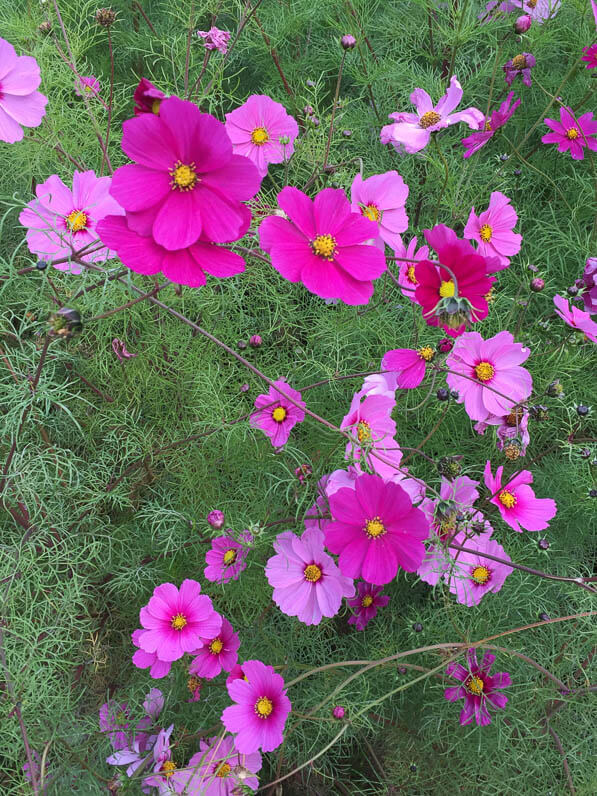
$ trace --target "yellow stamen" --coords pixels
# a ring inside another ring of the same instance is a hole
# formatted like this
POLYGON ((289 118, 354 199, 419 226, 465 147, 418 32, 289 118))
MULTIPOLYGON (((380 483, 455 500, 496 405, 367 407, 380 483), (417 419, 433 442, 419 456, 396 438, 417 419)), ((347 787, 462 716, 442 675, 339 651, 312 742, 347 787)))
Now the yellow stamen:
POLYGON ((491 240, 492 234, 492 227, 487 224, 483 224, 480 229, 480 236, 483 242, 488 242, 491 240))
POLYGON ((209 648, 210 653, 216 655, 220 653, 223 649, 224 645, 220 638, 216 638, 210 643, 209 648))
POLYGON ((421 117, 419 121, 419 126, 425 129, 438 123, 441 118, 440 114, 434 111, 426 111, 421 117))
POLYGON ((258 127, 253 130, 251 134, 251 142, 257 146, 261 146, 269 141, 269 136, 267 130, 263 127, 258 127))
POLYGON ((489 579, 490 575, 490 571, 486 567, 482 566, 478 566, 473 570, 472 575, 473 580, 477 583, 482 585, 486 583, 489 579))
POLYGON ((199 179, 195 169, 195 163, 185 164, 178 160, 174 165, 173 169, 169 172, 172 179, 171 185, 172 189, 177 189, 183 191, 189 191, 193 189, 199 179))
POLYGON ((455 295, 455 286, 454 281, 450 279, 451 280, 446 281, 442 281, 439 290, 439 294, 441 298, 452 297, 455 295))
POLYGON ((318 235, 312 242, 311 245, 313 253, 330 261, 333 260, 334 255, 336 252, 336 241, 334 237, 329 234, 318 235))
POLYGON ((183 629, 188 623, 186 617, 180 613, 172 617, 171 624, 172 628, 179 631, 183 629))
POLYGON ((470 675, 472 676, 466 681, 465 685, 469 692, 475 695, 482 695, 484 688, 484 684, 483 680, 479 677, 470 675))
POLYGON ((484 131, 490 131, 492 130, 491 126, 490 121, 486 121, 484 127, 484 131))
POLYGON ((362 215, 366 216, 371 220, 376 222, 380 220, 381 216, 380 210, 374 204, 370 204, 362 208, 362 215))
POLYGON ((487 382, 491 380, 495 373, 495 369, 489 362, 483 361, 478 364, 474 368, 476 376, 479 380, 483 382, 487 382))
POLYGON ((385 534, 387 531, 379 516, 377 516, 369 520, 368 520, 364 529, 367 535, 371 538, 376 538, 385 534))
POLYGON ((276 422, 280 423, 284 421, 287 415, 287 411, 283 406, 279 406, 274 409, 272 413, 272 417, 276 422))
POLYGON ((256 701, 254 708, 256 714, 260 718, 264 719, 270 716, 273 710, 273 703, 268 697, 262 696, 256 701))
POLYGON ((420 357, 427 362, 431 361, 435 355, 435 351, 429 346, 424 346, 417 352, 420 357))
POLYGON ((73 210, 66 218, 66 223, 68 227, 71 232, 75 232, 79 231, 83 229, 87 226, 87 218, 86 214, 82 211, 78 210, 73 210))
POLYGON ((527 1, 526 5, 530 8, 533 9, 536 7, 538 0, 527 0, 527 1))
POLYGON ((498 496, 499 501, 507 508, 510 509, 516 504, 517 500, 515 494, 507 490, 502 490, 498 496))
POLYGON ((360 421, 357 426, 357 435, 359 442, 363 443, 371 440, 372 436, 369 423, 365 421, 360 421))
POLYGON ((216 777, 220 778, 224 778, 228 777, 231 771, 231 766, 227 762, 223 762, 216 770, 215 773, 216 777))
POLYGON ((579 136, 579 132, 576 128, 572 127, 567 130, 565 134, 567 139, 572 140, 576 140, 579 136))
POLYGON ((152 103, 151 108, 151 112, 156 115, 159 115, 160 106, 162 101, 162 99, 154 99, 152 103))
POLYGON ((224 555, 223 560, 224 564, 228 565, 232 564, 236 561, 237 555, 237 550, 232 548, 227 550, 224 555))
POLYGON ((412 265, 408 267, 407 272, 407 277, 411 284, 418 285, 418 282, 415 276, 415 266, 412 265))
POLYGON ((200 689, 201 682, 199 678, 194 676, 188 677, 187 686, 188 690, 193 694, 199 687, 200 689))
POLYGON ((526 60, 526 56, 523 54, 519 54, 512 58, 512 68, 519 70, 526 68, 527 64, 526 60))
POLYGON ((304 573, 305 580, 314 583, 318 581, 322 577, 322 573, 320 567, 314 564, 310 564, 305 568, 304 573))
POLYGON ((168 760, 163 763, 161 770, 161 774, 162 772, 167 778, 171 777, 176 769, 176 764, 172 761, 168 760))
POLYGON ((373 598, 372 596, 368 594, 363 597, 361 603, 362 607, 367 607, 371 606, 373 602, 373 598))

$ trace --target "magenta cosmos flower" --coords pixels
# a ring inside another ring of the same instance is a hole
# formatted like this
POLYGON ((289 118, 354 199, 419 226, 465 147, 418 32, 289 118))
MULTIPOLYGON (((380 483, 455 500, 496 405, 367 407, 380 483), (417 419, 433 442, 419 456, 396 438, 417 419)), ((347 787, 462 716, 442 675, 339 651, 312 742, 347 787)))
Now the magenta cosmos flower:
POLYGON ((597 151, 597 122, 593 117, 593 112, 588 112, 577 118, 570 107, 560 107, 560 121, 546 118, 543 122, 553 131, 544 135, 540 140, 544 143, 557 143, 559 152, 570 151, 571 157, 577 160, 585 159, 583 151, 585 147, 592 151, 597 151))
POLYGON ((472 648, 467 651, 467 667, 454 662, 449 664, 446 669, 446 674, 461 683, 461 685, 446 688, 445 697, 448 701, 453 702, 464 698, 465 702, 460 715, 460 725, 468 725, 474 718, 478 726, 488 726, 491 722, 491 717, 488 709, 489 705, 496 709, 504 709, 509 699, 498 691, 511 685, 511 679, 509 673, 501 672, 491 675, 490 671, 496 657, 488 651, 484 654, 481 665, 478 664, 476 649, 472 648))
POLYGON ((431 361, 435 354, 434 349, 428 346, 424 346, 419 350, 403 349, 394 349, 387 352, 382 359, 382 369, 396 372, 397 376, 397 386, 401 389, 411 389, 417 387, 423 381, 426 371, 427 363, 431 361))
POLYGON ((362 474, 354 481, 354 489, 343 488, 328 497, 333 521, 326 526, 325 537, 326 545, 330 551, 339 555, 339 566, 342 573, 351 578, 363 577, 366 581, 375 585, 383 585, 391 581, 396 575, 399 567, 410 572, 415 571, 421 563, 425 552, 424 541, 429 535, 429 524, 422 511, 414 507, 408 493, 399 485, 370 474, 362 474))
POLYGON ((402 288, 402 294, 415 304, 418 304, 415 291, 418 284, 415 273, 415 267, 417 262, 428 259, 429 255, 429 246, 423 245, 417 251, 417 237, 414 236, 406 248, 401 240, 401 246, 394 248, 395 258, 399 269, 398 280, 402 288))
POLYGON ((585 311, 591 314, 597 313, 597 258, 587 258, 582 279, 584 286, 582 297, 585 311))
POLYGON ((167 96, 146 78, 142 78, 139 83, 133 95, 134 105, 134 116, 138 116, 147 113, 152 113, 158 115, 161 103, 167 96))
POLYGON ((457 534, 448 544, 448 550, 451 560, 443 577, 451 593, 455 595, 458 603, 471 607, 476 606, 487 593, 496 593, 500 591, 506 579, 514 571, 508 565, 486 557, 486 554, 509 561, 511 560, 501 545, 491 538, 492 528, 490 532, 468 538, 466 533, 457 534), (450 547, 451 542, 473 552, 464 552, 450 547))
POLYGON ((41 79, 39 66, 34 58, 29 56, 17 56, 15 48, 7 41, 0 37, 0 141, 14 143, 23 139, 23 127, 38 127, 44 115, 47 98, 36 90, 40 83, 41 79))
POLYGON ((256 791, 260 782, 255 774, 262 768, 262 757, 258 751, 248 754, 240 754, 235 748, 233 739, 229 736, 221 737, 215 736, 206 740, 200 739, 199 751, 191 757, 184 771, 179 771, 179 779, 185 781, 185 788, 181 792, 190 796, 235 796, 246 788, 256 791), (242 772, 242 778, 238 775, 242 772))
POLYGON ((592 343, 597 343, 597 324, 591 318, 590 314, 570 305, 567 299, 557 294, 554 298, 554 304, 556 309, 556 313, 572 328, 582 332, 592 343))
POLYGON ((503 520, 517 532, 545 530, 549 525, 549 521, 556 515, 557 505, 553 499, 547 498, 536 498, 533 489, 529 486, 533 481, 533 476, 530 471, 524 470, 514 474, 502 488, 503 466, 498 467, 494 478, 491 469, 491 462, 487 460, 484 472, 485 483, 492 496, 491 501, 499 510, 503 520))
POLYGON ((197 36, 203 40, 203 45, 206 50, 213 50, 217 49, 221 54, 226 54, 231 33, 227 31, 221 30, 216 27, 212 26, 209 31, 197 31, 197 36))
POLYGON ((504 101, 497 110, 493 111, 489 119, 485 121, 483 129, 461 140, 465 150, 462 157, 467 158, 479 150, 494 136, 498 129, 506 124, 520 105, 521 100, 519 98, 512 104, 514 92, 510 92, 504 101))
POLYGON ((79 97, 90 96, 96 97, 100 92, 100 84, 98 79, 93 76, 77 76, 75 83, 75 92, 79 97))
POLYGON ((583 48, 583 54, 582 59, 586 64, 586 69, 592 69, 597 68, 597 43, 587 46, 588 47, 583 48))
POLYGON ((364 180, 359 172, 355 177, 351 186, 351 209, 378 223, 378 235, 375 239, 375 244, 383 250, 385 242, 394 249, 402 247, 400 233, 405 231, 408 226, 408 217, 406 213, 405 206, 409 190, 402 177, 395 171, 389 171, 382 174, 374 175, 364 180))
POLYGON ((311 292, 323 298, 339 299, 350 305, 366 304, 373 293, 373 281, 387 269, 383 252, 369 243, 379 234, 377 224, 366 217, 352 212, 348 201, 342 189, 325 188, 312 200, 297 188, 288 186, 278 194, 277 200, 288 219, 270 215, 259 226, 260 245, 271 257, 272 265, 285 278, 291 282, 300 282, 311 292))
POLYGON ((143 236, 151 236, 157 244, 170 251, 190 247, 200 239, 216 242, 228 242, 244 235, 250 223, 251 211, 242 202, 254 196, 260 185, 260 178, 256 168, 247 158, 234 154, 223 124, 212 116, 201 112, 193 103, 171 97, 162 101, 158 115, 146 113, 123 122, 122 149, 135 163, 119 167, 113 175, 111 193, 127 213, 126 223, 131 230, 143 236))
POLYGON ((532 86, 531 70, 536 64, 536 59, 532 54, 524 52, 515 56, 504 64, 503 68, 505 75, 505 80, 508 86, 511 86, 517 76, 521 76, 523 83, 528 87, 532 86))
POLYGON ((473 130, 480 129, 485 120, 484 113, 473 107, 454 113, 463 96, 463 89, 456 77, 452 76, 449 87, 444 95, 435 106, 427 92, 417 87, 410 96, 411 103, 415 105, 416 113, 403 112, 393 113, 388 116, 396 121, 382 128, 380 137, 382 145, 390 143, 399 151, 403 148, 408 153, 417 153, 429 143, 431 133, 463 121, 473 130))
POLYGON ((226 729, 235 735, 234 743, 236 750, 242 754, 250 755, 261 748, 265 752, 272 751, 282 743, 284 727, 292 706, 284 688, 284 679, 273 668, 257 660, 250 660, 241 664, 245 679, 238 678, 227 684, 229 696, 236 704, 229 706, 223 711, 221 719, 226 729))
POLYGON ((518 253, 521 247, 522 235, 512 232, 518 220, 518 216, 510 204, 511 199, 498 191, 491 193, 488 209, 476 216, 474 207, 472 208, 463 234, 466 239, 477 241, 479 253, 486 257, 497 257, 502 267, 507 267, 510 263, 510 257, 518 253))
POLYGON ((530 350, 519 343, 515 343, 512 334, 507 331, 503 331, 485 341, 478 332, 468 332, 459 338, 446 360, 446 366, 450 371, 447 376, 447 383, 450 389, 459 391, 458 403, 464 403, 465 409, 471 420, 484 421, 492 415, 502 416, 507 414, 518 404, 525 401, 532 392, 532 377, 526 369, 520 366, 530 355, 530 350))
POLYGON ((246 156, 255 164, 262 178, 268 173, 268 164, 272 163, 276 164, 289 160, 294 151, 294 142, 299 132, 297 123, 293 117, 288 114, 283 106, 266 95, 251 95, 244 104, 227 114, 225 127, 232 144, 235 154, 246 156))
POLYGON ((149 653, 155 653, 161 661, 169 662, 177 660, 183 656, 185 652, 191 653, 202 647, 204 638, 215 638, 220 631, 223 619, 213 608, 211 600, 208 596, 200 594, 201 588, 199 583, 190 579, 184 579, 179 590, 173 583, 164 583, 154 589, 153 595, 146 606, 140 609, 140 621, 144 630, 138 638, 141 649, 149 653))
POLYGON ((300 538, 289 531, 279 534, 273 544, 277 554, 270 558, 266 565, 265 574, 270 585, 274 588, 273 600, 283 612, 289 616, 294 616, 307 625, 318 625, 324 616, 329 617, 335 616, 339 611, 343 597, 352 597, 355 591, 353 580, 341 574, 333 559, 324 550, 324 535, 322 531, 313 528, 304 531, 300 538))
POLYGON ((360 631, 364 630, 369 621, 375 617, 379 608, 384 607, 388 604, 390 597, 382 594, 382 586, 376 586, 362 581, 357 584, 357 594, 353 599, 349 599, 348 603, 352 608, 356 609, 354 614, 348 620, 348 624, 355 625, 356 629, 360 631))
MULTIPOLYGON (((346 448, 346 457, 358 458, 371 447, 381 446, 382 447, 392 440, 396 432, 396 425, 391 416, 392 411, 396 405, 395 397, 385 394, 373 394, 360 391, 354 395, 348 412, 343 419, 340 425, 341 429, 349 430, 357 438, 359 445, 348 442, 346 448)), ((382 369, 387 369, 382 362, 382 369)))
POLYGON ((203 645, 197 652, 189 667, 189 673, 196 676, 211 679, 215 677, 223 670, 230 672, 236 663, 238 658, 237 651, 240 645, 239 635, 234 631, 229 621, 223 617, 221 628, 215 637, 201 639, 203 645))
POLYGON ((270 439, 273 446, 277 448, 282 447, 288 440, 291 431, 294 426, 304 420, 305 415, 304 408, 306 404, 302 401, 300 392, 293 389, 284 380, 277 380, 269 390, 267 394, 260 394, 255 401, 254 406, 258 411, 252 414, 249 420, 251 427, 261 429, 270 439), (289 400, 278 390, 281 390, 297 402, 299 406, 289 400))
POLYGON ((442 326, 448 335, 456 337, 464 332, 467 323, 474 323, 485 318, 488 313, 487 297, 495 280, 488 272, 501 268, 496 258, 485 258, 466 241, 458 238, 453 230, 441 224, 424 231, 428 244, 438 253, 439 265, 426 259, 415 264, 415 277, 417 281, 415 296, 422 309, 424 318, 429 326, 442 326))
MULTIPOLYGON (((97 177, 93 171, 79 172, 74 170, 72 190, 67 187, 57 175, 53 175, 44 182, 36 186, 36 199, 29 202, 19 215, 19 221, 27 230, 26 238, 29 250, 43 260, 59 259, 72 256, 72 252, 88 247, 96 249, 90 253, 81 253, 80 258, 86 263, 102 262, 115 256, 115 252, 106 247, 97 247, 101 242, 97 228, 100 221, 111 213, 115 219, 124 212, 110 193, 111 177, 97 177)), ((56 269, 80 274, 84 267, 74 262, 65 262, 54 265, 56 269)))
POLYGON ((207 565, 204 571, 204 575, 207 580, 223 585, 231 580, 238 580, 240 574, 246 567, 246 557, 249 551, 245 545, 229 534, 212 540, 211 549, 207 551, 205 559, 207 565))

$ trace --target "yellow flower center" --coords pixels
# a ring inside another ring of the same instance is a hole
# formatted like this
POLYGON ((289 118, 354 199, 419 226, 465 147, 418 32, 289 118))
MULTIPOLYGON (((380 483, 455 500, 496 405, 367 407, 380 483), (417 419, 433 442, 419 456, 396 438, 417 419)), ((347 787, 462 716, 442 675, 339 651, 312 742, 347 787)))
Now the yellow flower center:
POLYGON ((415 266, 412 265, 408 267, 407 272, 407 277, 409 281, 410 282, 415 285, 418 285, 418 282, 415 276, 415 266))
POLYGON ((495 369, 488 361, 483 361, 477 364, 474 369, 477 377, 481 382, 486 382, 490 381, 493 377, 495 373, 495 369))
POLYGON ((361 603, 362 607, 368 607, 372 605, 373 601, 373 597, 370 595, 365 595, 362 599, 361 603))
POLYGON ((360 421, 357 426, 357 435, 359 442, 363 443, 364 442, 370 441, 372 436, 369 423, 365 421, 360 421))
POLYGON ((152 103, 151 108, 151 112, 156 115, 159 115, 160 106, 162 101, 162 99, 154 99, 152 103))
POLYGON ((199 179, 195 169, 195 163, 185 164, 178 160, 174 165, 173 169, 169 172, 172 179, 171 185, 172 189, 177 189, 183 191, 189 191, 193 189, 199 179))
POLYGON ((224 645, 220 638, 216 638, 210 643, 209 647, 210 653, 216 655, 220 653, 223 649, 224 645))
POLYGON ((493 289, 494 288, 491 288, 488 293, 483 295, 483 297, 488 304, 492 304, 495 300, 495 295, 493 289))
POLYGON ((436 124, 440 121, 441 117, 437 112, 433 111, 426 111, 421 117, 419 121, 419 125, 424 129, 436 124))
POLYGON ((161 771, 167 778, 171 777, 176 769, 176 765, 173 761, 167 760, 162 765, 161 771))
POLYGON ((262 696, 256 701, 254 708, 256 715, 260 718, 264 719, 270 716, 273 710, 273 703, 268 697, 262 696))
POLYGON ((529 8, 533 9, 536 7, 538 0, 527 0, 527 3, 526 3, 529 8))
POLYGON ((512 68, 520 70, 526 68, 527 64, 525 54, 517 54, 512 60, 512 68))
POLYGON ((274 409, 272 413, 272 417, 275 421, 279 423, 283 422, 287 415, 287 411, 283 406, 279 406, 274 409))
POLYGON ((576 128, 572 127, 567 130, 565 134, 567 139, 572 140, 576 140, 579 136, 579 132, 576 128))
POLYGON ((482 585, 486 583, 489 579, 490 575, 490 571, 486 567, 482 566, 478 566, 473 570, 472 575, 473 580, 477 583, 482 585))
POLYGON ((269 141, 269 136, 267 130, 263 127, 257 127, 252 131, 251 136, 251 140, 254 145, 259 146, 263 145, 269 141))
POLYGON ((385 534, 387 531, 379 516, 377 516, 369 520, 368 520, 364 529, 367 535, 371 538, 376 538, 385 534))
POLYGON ((336 241, 334 237, 329 234, 319 235, 312 241, 311 246, 314 253, 315 254, 331 261, 336 251, 336 241))
POLYGON ((482 695, 484 688, 484 684, 483 680, 479 677, 475 676, 470 676, 465 685, 469 692, 475 695, 482 695))
POLYGON ((455 530, 457 525, 456 514, 457 513, 453 512, 443 519, 440 524, 440 529, 442 534, 446 534, 451 531, 455 530))
POLYGON ((492 130, 491 126, 490 121, 486 121, 484 127, 484 131, 490 131, 492 130))
POLYGON ((172 618, 171 623, 172 628, 179 631, 183 629, 188 623, 186 618, 184 615, 179 613, 172 618))
POLYGON ((82 211, 78 210, 73 210, 66 218, 66 223, 68 227, 71 232, 76 232, 81 230, 85 228, 87 224, 87 218, 86 214, 82 211))
POLYGON ((224 778, 228 777, 231 771, 231 766, 227 762, 223 762, 216 770, 215 773, 216 777, 220 778, 224 778))
POLYGON ((200 679, 194 676, 188 677, 187 686, 188 690, 193 693, 200 687, 201 683, 200 679))
POLYGON ((455 295, 455 286, 454 281, 450 279, 451 280, 446 281, 442 281, 439 290, 439 294, 441 298, 452 297, 455 295))
POLYGON ((379 221, 381 217, 381 213, 377 206, 370 204, 362 208, 362 215, 366 216, 371 220, 376 222, 379 221))
POLYGON ((480 235, 481 239, 485 242, 490 242, 492 235, 492 227, 487 224, 483 224, 480 229, 480 235))
POLYGON ((507 508, 510 509, 516 504, 517 500, 515 494, 507 490, 502 490, 498 496, 499 501, 507 508))
POLYGON ((431 361, 434 357, 435 353, 434 349, 429 346, 424 346, 417 352, 420 357, 427 362, 431 361))
POLYGON ((322 577, 322 573, 320 567, 314 564, 311 564, 306 567, 304 571, 304 576, 307 581, 314 583, 318 581, 322 577))
POLYGON ((520 407, 515 407, 506 417, 505 421, 507 426, 514 427, 522 421, 523 413, 523 409, 520 407))
POLYGON ((232 548, 227 550, 224 554, 223 560, 224 564, 228 565, 232 564, 236 561, 237 555, 237 550, 232 548))

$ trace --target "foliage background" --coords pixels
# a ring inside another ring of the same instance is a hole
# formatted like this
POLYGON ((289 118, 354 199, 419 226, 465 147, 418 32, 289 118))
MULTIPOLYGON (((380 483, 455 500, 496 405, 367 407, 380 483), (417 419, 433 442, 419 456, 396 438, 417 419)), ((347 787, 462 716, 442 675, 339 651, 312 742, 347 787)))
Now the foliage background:
MULTIPOLYGON (((83 334, 68 344, 53 343, 36 394, 29 389, 55 293, 63 303, 98 276, 16 271, 33 263, 16 217, 37 184, 56 172, 68 183, 74 166, 54 148, 56 144, 99 174, 102 156, 84 103, 74 95, 72 72, 56 51, 64 45, 53 4, 16 1, 0 6, 1 34, 41 64, 43 92, 49 97, 47 118, 18 145, 0 145, 2 214, 0 305, 0 459, 5 459, 26 407, 33 409, 19 436, 0 513, 0 616, 6 661, 33 747, 48 754, 49 793, 103 794, 114 771, 104 764, 110 745, 97 729, 97 709, 112 694, 140 709, 151 680, 131 665, 130 633, 155 584, 198 578, 241 636, 241 660, 255 657, 284 668, 287 679, 310 667, 345 660, 372 660, 420 646, 482 638, 536 621, 541 611, 553 618, 591 610, 591 595, 577 587, 514 571, 500 593, 470 610, 404 573, 387 589, 392 602, 362 634, 349 629, 346 612, 311 629, 276 610, 262 571, 276 533, 291 528, 301 533, 301 517, 314 499, 317 477, 342 465, 343 445, 335 434, 308 420, 295 430, 283 452, 277 455, 263 435, 231 420, 249 411, 263 384, 222 351, 145 301, 106 319, 86 323, 83 334), (234 530, 258 526, 256 549, 240 581, 219 589, 201 577, 210 531, 204 516, 217 506, 234 530), (158 456, 156 449, 214 427, 217 432, 158 456), (110 345, 117 336, 138 356, 119 365, 110 345), (302 462, 312 463, 314 474, 302 488, 292 472, 302 462), (146 463, 108 490, 127 466, 141 456, 146 463), (47 17, 54 32, 44 37, 37 28, 47 17)), ((538 534, 515 534, 495 517, 496 537, 517 563, 567 576, 595 575, 596 544, 591 464, 595 439, 594 414, 580 422, 574 407, 594 401, 594 352, 553 317, 551 297, 575 281, 589 255, 595 210, 593 166, 537 144, 545 129, 541 122, 522 143, 554 93, 574 107, 594 108, 591 73, 579 67, 562 89, 567 73, 594 32, 588 1, 566 0, 556 18, 517 42, 508 19, 480 25, 478 3, 442 4, 396 0, 264 0, 226 61, 213 55, 203 78, 201 108, 221 118, 251 93, 268 93, 304 122, 303 105, 314 106, 320 127, 305 125, 287 179, 302 187, 323 158, 340 56, 338 36, 351 31, 360 45, 346 60, 329 163, 342 164, 310 185, 312 194, 326 183, 348 189, 361 159, 364 176, 396 167, 410 187, 408 238, 439 220, 461 230, 471 206, 484 209, 493 189, 513 197, 524 248, 500 279, 492 313, 480 329, 485 338, 506 327, 530 347, 535 401, 549 405, 550 421, 532 426, 529 453, 538 495, 555 497, 559 511, 548 532, 549 552, 537 549, 538 534), (469 165, 462 160, 461 128, 450 128, 440 140, 450 171, 443 195, 444 167, 435 150, 402 158, 379 144, 379 130, 389 112, 409 108, 408 95, 418 85, 439 98, 445 87, 450 60, 465 90, 464 104, 486 109, 492 81, 493 106, 506 92, 500 64, 523 49, 536 55, 533 87, 513 86, 524 102, 504 133, 528 162, 520 163, 504 137, 493 141, 469 165), (522 301, 528 301, 529 262, 548 283, 523 314, 522 301), (564 384, 564 398, 546 398, 545 388, 556 377, 564 384), (274 48, 293 95, 287 96, 270 51, 274 48), (370 84, 381 121, 370 104, 370 84)), ((552 683, 518 658, 499 652, 496 667, 512 674, 509 706, 489 728, 459 727, 458 708, 443 700, 443 679, 428 677, 365 712, 324 756, 284 783, 284 793, 561 793, 567 788, 562 756, 544 726, 546 705, 557 696, 552 683)), ((196 290, 165 288, 159 297, 233 347, 259 332, 265 345, 246 354, 271 378, 286 378, 297 388, 325 379, 333 380, 304 394, 311 410, 339 424, 361 380, 333 381, 335 376, 376 369, 385 350, 440 338, 412 313, 408 301, 382 279, 368 310, 329 305, 281 279, 268 264, 252 257, 243 275, 196 290)), ((121 121, 131 116, 133 87, 143 75, 167 92, 183 94, 188 31, 211 26, 236 31, 244 2, 142 2, 153 32, 133 4, 116 1, 114 109, 109 153, 114 168, 126 160, 119 147, 121 121)), ((501 464, 491 434, 475 436, 461 406, 430 400, 413 412, 426 387, 400 398, 395 414, 400 444, 415 448, 447 412, 424 452, 431 457, 462 453, 466 473, 480 480, 486 458, 501 464)), ((582 618, 505 637, 503 647, 527 654, 574 688, 594 682, 594 623, 582 618)), ((595 793, 594 699, 571 696, 553 718, 577 793, 595 793)), ((197 749, 197 734, 215 725, 228 698, 221 684, 206 688, 200 703, 188 704, 183 666, 160 684, 167 698, 163 722, 175 721, 181 759, 197 749)), ((110 70, 106 32, 94 23, 95 3, 61 0, 60 10, 79 73, 97 75, 107 99, 110 70)), ((289 734, 281 757, 267 755, 262 784, 313 757, 338 731, 329 702, 289 734)), ((26 757, 7 686, 0 697, 0 790, 7 795, 28 792, 21 770, 26 757)), ((391 665, 355 679, 336 697, 350 715, 420 673, 391 665)), ((305 715, 353 671, 343 667, 306 679, 290 693, 296 712, 305 715)), ((75 301, 85 319, 129 301, 130 291, 111 281, 75 301)), ((261 216, 285 181, 281 166, 263 183, 261 216)), ((432 464, 417 456, 408 465, 431 485, 440 482, 432 464)), ((201 70, 204 50, 192 40, 189 67, 191 84, 201 70)), ((408 663, 430 668, 442 662, 437 652, 408 657, 408 663)), ((91 102, 98 126, 105 131, 106 112, 91 102)), ((133 274, 133 282, 149 291, 151 281, 133 274)))

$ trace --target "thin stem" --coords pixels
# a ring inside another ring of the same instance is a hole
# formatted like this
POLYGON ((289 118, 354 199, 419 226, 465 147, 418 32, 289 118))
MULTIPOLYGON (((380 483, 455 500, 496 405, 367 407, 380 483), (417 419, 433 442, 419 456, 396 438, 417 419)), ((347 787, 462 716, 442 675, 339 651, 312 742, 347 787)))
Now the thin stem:
POLYGON ((185 58, 184 79, 184 92, 185 100, 189 98, 188 90, 189 84, 190 51, 193 30, 194 8, 194 0, 191 1, 189 16, 189 24, 188 28, 185 58))
POLYGON ((438 143, 437 134, 432 134, 432 139, 445 169, 445 176, 436 207, 434 217, 434 226, 437 222, 441 202, 449 179, 449 167, 446 159, 438 143))
POLYGON ((264 41, 269 50, 271 57, 283 83, 285 91, 294 102, 294 94, 287 80, 281 65, 278 53, 274 47, 273 47, 270 39, 263 28, 255 12, 253 18, 261 33, 264 41))
POLYGON ((154 35, 158 35, 157 34, 156 30, 145 12, 142 7, 140 3, 135 0, 132 5, 137 8, 140 13, 144 19, 146 23, 154 35))
POLYGON ((335 115, 339 97, 342 74, 347 51, 343 50, 341 62, 338 73, 330 123, 323 163, 323 170, 325 171, 327 165, 333 131, 333 127, 335 115))
POLYGON ((106 312, 88 319, 87 322, 95 321, 109 317, 142 301, 150 297, 154 296, 160 291, 171 284, 169 281, 160 285, 156 285, 152 290, 124 304, 106 312))
POLYGON ((113 108, 114 78, 114 58, 110 26, 106 30, 107 34, 110 63, 110 86, 107 113, 107 123, 105 139, 105 151, 102 155, 101 169, 100 173, 102 173, 107 151, 109 141, 113 108))

